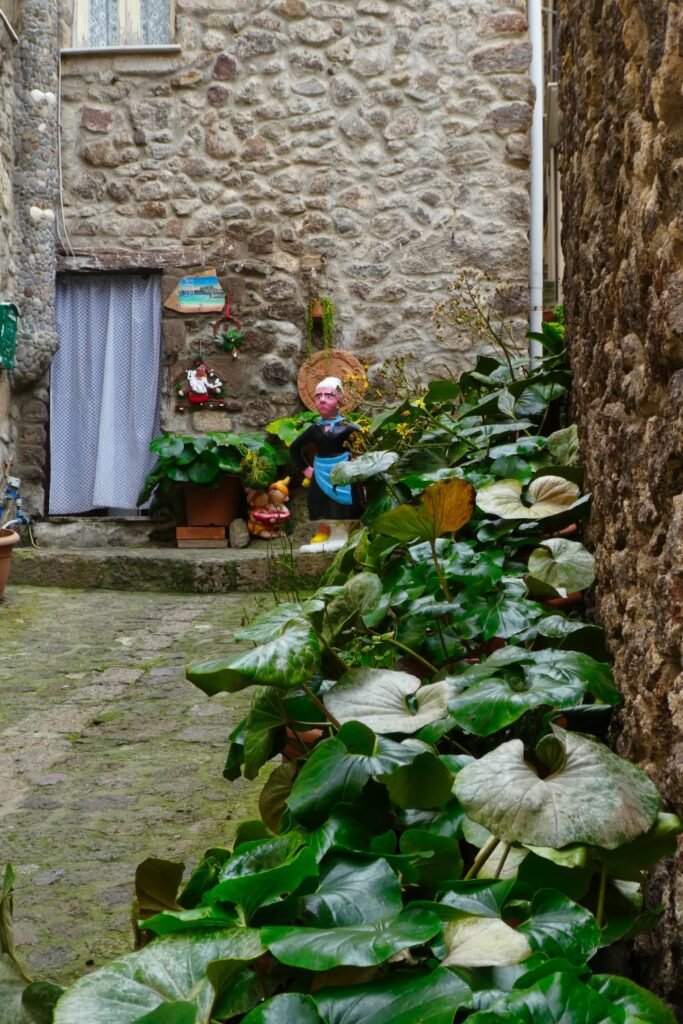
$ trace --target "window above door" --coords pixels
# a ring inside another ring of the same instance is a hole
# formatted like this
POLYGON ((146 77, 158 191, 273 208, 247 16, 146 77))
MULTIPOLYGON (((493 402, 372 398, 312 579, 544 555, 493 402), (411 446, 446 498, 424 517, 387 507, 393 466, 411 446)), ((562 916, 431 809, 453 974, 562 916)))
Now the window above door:
POLYGON ((93 49, 117 47, 166 46, 174 42, 174 0, 74 0, 73 47, 93 49))

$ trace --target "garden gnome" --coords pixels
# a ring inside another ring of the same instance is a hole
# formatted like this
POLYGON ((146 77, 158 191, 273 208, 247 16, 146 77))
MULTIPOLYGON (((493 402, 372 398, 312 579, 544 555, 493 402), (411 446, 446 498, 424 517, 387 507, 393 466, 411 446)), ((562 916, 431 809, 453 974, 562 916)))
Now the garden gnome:
POLYGON ((267 489, 258 489, 246 488, 247 500, 249 508, 248 525, 249 533, 253 536, 265 539, 275 539, 281 536, 281 527, 290 519, 290 513, 285 504, 289 499, 289 491, 288 486, 291 478, 287 477, 269 485, 267 489))
POLYGON ((334 466, 349 459, 350 455, 347 444, 352 434, 359 429, 357 425, 345 419, 339 410, 344 396, 342 382, 338 377, 326 377, 315 387, 315 406, 321 417, 308 427, 290 446, 291 458, 309 482, 308 501, 309 519, 316 521, 323 520, 317 533, 308 544, 301 546, 300 551, 333 551, 343 547, 348 535, 346 521, 358 519, 362 513, 358 485, 334 485, 329 478, 334 466), (311 449, 316 451, 311 464, 309 456, 311 449))

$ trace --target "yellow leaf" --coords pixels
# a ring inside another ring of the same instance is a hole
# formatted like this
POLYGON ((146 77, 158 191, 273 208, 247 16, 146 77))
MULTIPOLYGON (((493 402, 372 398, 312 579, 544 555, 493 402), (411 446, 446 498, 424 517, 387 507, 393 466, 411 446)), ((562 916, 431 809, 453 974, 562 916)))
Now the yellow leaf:
POLYGON ((475 494, 473 486, 464 480, 456 478, 434 484, 426 489, 422 497, 423 505, 435 524, 437 536, 447 532, 454 532, 470 520, 474 510, 474 502, 475 494))

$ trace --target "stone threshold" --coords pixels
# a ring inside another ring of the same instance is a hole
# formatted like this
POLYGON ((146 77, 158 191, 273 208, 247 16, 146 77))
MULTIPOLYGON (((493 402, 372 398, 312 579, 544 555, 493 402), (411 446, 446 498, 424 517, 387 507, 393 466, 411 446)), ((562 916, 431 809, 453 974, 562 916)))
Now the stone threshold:
MULTIPOLYGON (((11 599, 11 585, 53 586, 66 588, 214 594, 241 591, 267 591, 292 592, 292 571, 287 550, 277 543, 262 542, 244 549, 192 550, 172 548, 93 547, 51 548, 18 547, 14 550, 6 599, 11 599)), ((294 551, 292 558, 297 587, 307 589, 316 585, 322 573, 334 556, 323 553, 301 553, 294 551)))

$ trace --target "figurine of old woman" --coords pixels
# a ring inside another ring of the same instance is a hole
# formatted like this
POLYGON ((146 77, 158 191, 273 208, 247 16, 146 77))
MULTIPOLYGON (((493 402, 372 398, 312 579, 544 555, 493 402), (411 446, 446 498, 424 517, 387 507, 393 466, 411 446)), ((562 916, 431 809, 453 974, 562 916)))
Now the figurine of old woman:
POLYGON ((300 550, 334 550, 343 546, 347 537, 347 528, 340 521, 357 520, 362 513, 361 498, 358 485, 335 485, 329 480, 333 467, 351 458, 348 443, 358 426, 339 413, 344 396, 342 381, 336 377, 327 377, 318 383, 315 389, 315 406, 321 416, 296 438, 289 448, 293 461, 310 482, 308 494, 308 510, 311 521, 322 521, 319 532, 300 550))

